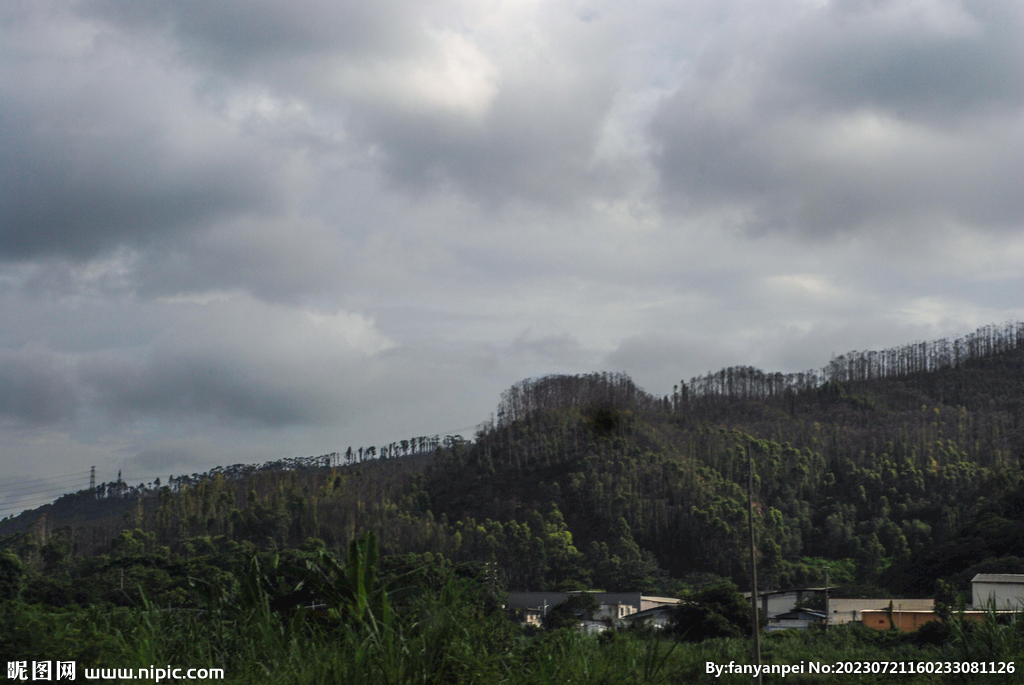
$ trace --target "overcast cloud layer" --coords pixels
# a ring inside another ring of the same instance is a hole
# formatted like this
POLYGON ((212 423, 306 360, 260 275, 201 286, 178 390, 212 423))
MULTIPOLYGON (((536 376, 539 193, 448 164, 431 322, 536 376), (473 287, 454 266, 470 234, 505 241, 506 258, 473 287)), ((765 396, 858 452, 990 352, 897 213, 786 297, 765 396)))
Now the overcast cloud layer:
POLYGON ((465 432, 490 416, 504 388, 526 376, 624 369, 651 393, 666 394, 678 380, 735 363, 787 371, 824 365, 831 354, 965 333, 979 325, 1024 317, 1024 8, 1016 1, 707 0, 625 3, 602 0, 420 0, 263 2, 10 0, 0 4, 0 460, 0 516, 31 501, 9 481, 97 470, 100 481, 122 469, 130 483, 226 464, 323 453, 432 433, 465 432))

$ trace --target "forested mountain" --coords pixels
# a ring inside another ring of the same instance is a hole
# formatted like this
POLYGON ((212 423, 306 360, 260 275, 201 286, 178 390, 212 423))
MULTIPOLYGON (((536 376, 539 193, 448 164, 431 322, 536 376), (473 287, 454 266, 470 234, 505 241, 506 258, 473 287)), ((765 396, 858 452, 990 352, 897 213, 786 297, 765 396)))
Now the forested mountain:
POLYGON ((341 549, 368 530, 376 533, 384 561, 394 568, 439 564, 474 565, 506 589, 605 589, 676 593, 722 576, 744 586, 748 572, 746 503, 747 449, 755 460, 755 522, 762 589, 822 583, 827 563, 834 583, 876 586, 895 594, 932 594, 939 578, 963 589, 974 572, 1023 572, 1024 510, 1021 463, 1024 452, 1024 325, 985 328, 961 340, 918 343, 889 351, 844 354, 819 371, 784 375, 737 367, 677 384, 671 396, 652 397, 623 374, 552 376, 522 381, 505 392, 493 418, 481 426, 473 439, 420 437, 308 459, 227 468, 136 488, 111 483, 1 524, 2 545, 16 553, 35 580, 24 588, 49 602, 127 601, 132 592, 188 603, 187 575, 223 573, 230 569, 216 559, 265 551, 341 549), (124 590, 124 574, 135 580, 124 590))

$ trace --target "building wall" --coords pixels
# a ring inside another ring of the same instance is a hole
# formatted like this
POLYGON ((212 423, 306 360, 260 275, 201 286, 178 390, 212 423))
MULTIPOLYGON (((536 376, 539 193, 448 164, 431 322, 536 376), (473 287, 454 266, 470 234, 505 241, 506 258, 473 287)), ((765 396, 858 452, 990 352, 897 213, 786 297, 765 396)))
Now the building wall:
MULTIPOLYGON (((898 613, 893 611, 893 622, 900 629, 906 632, 911 632, 920 628, 931 621, 941 622, 941 618, 933 611, 914 611, 898 613)), ((872 629, 883 630, 889 629, 890 625, 886 611, 867 610, 862 612, 862 624, 872 629)), ((965 619, 977 622, 984 622, 987 611, 968 610, 963 613, 965 619)))
POLYGON ((770 619, 780 614, 792 611, 798 604, 805 594, 810 597, 813 593, 794 590, 793 591, 766 593, 760 596, 761 602, 760 610, 764 615, 770 619))
POLYGON ((1024 602, 1024 583, 1002 583, 979 581, 973 581, 972 586, 972 604, 975 609, 983 609, 987 607, 990 598, 994 598, 996 602, 996 608, 1000 610, 1011 609, 1020 610, 1024 602))
POLYGON ((594 620, 616 620, 638 612, 632 604, 615 604, 601 604, 599 609, 594 615, 594 620))
POLYGON ((934 610, 926 611, 901 611, 893 610, 891 623, 887 610, 872 610, 861 610, 861 623, 866 627, 877 630, 889 630, 894 624, 897 629, 906 632, 912 632, 917 630, 927 623, 932 621, 941 622, 940 618, 934 610))
POLYGON ((618 625, 637 625, 639 622, 649 627, 661 629, 670 625, 672 620, 671 609, 667 606, 662 606, 642 612, 631 614, 622 618, 624 619, 618 625))
POLYGON ((641 597, 639 610, 644 611, 655 608, 666 606, 672 606, 681 602, 675 598, 662 597, 645 595, 641 597))
POLYGON ((894 611, 929 611, 934 609, 934 599, 893 599, 872 598, 864 599, 830 598, 828 604, 828 621, 830 625, 837 625, 852 622, 860 622, 862 618, 861 613, 866 610, 887 610, 891 600, 894 611))
POLYGON ((766 632, 771 632, 790 629, 803 630, 807 630, 813 625, 820 627, 820 625, 808 620, 790 619, 781 619, 770 623, 765 627, 766 632))

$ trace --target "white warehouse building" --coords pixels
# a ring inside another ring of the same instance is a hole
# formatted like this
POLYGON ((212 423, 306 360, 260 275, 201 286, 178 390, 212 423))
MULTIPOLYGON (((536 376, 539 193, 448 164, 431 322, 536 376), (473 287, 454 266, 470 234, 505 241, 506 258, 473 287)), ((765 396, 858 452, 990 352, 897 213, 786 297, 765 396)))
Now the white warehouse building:
POLYGON ((1000 610, 1021 610, 1024 606, 1024 574, 977 574, 972 580, 972 605, 974 609, 984 609, 988 607, 991 601, 995 600, 995 609, 1000 610))

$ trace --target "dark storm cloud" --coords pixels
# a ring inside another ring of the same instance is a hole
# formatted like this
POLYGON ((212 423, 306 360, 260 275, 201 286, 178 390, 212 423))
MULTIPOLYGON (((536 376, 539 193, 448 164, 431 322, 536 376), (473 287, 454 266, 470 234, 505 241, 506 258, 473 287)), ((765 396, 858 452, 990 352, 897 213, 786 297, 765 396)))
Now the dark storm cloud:
POLYGON ((13 260, 49 254, 87 258, 118 243, 146 244, 164 235, 202 225, 228 213, 261 205, 260 191, 266 191, 264 180, 240 159, 198 161, 194 166, 183 159, 173 159, 144 137, 125 136, 123 130, 104 140, 85 140, 74 129, 73 118, 63 119, 51 112, 15 123, 8 119, 0 130, 0 155, 5 160, 0 189, 0 255, 13 260))
POLYGON ((1024 9, 1019 3, 999 0, 965 3, 943 2, 909 3, 845 0, 830 3, 778 37, 786 43, 775 57, 781 95, 794 88, 804 103, 840 110, 869 106, 884 109, 896 116, 952 123, 992 110, 1012 113, 1024 100, 1024 55, 1019 38, 1024 21, 1024 9))
POLYGON ((775 16, 762 8, 763 23, 756 32, 748 29, 750 17, 723 32, 700 54, 679 88, 656 111, 649 128, 656 150, 654 158, 667 197, 689 209, 738 208, 747 212, 746 227, 754 231, 791 229, 818 236, 863 229, 916 230, 944 219, 987 228, 1019 227, 1024 215, 1020 183, 1024 145, 1019 110, 1024 98, 1024 55, 1018 39, 1024 24, 1018 3, 998 2, 965 5, 949 2, 899 3, 849 1, 812 8, 779 3, 790 12, 775 16))
POLYGON ((38 11, 24 12, 5 5, 0 37, 6 43, 0 68, 0 238, 0 258, 23 260, 43 255, 87 258, 118 244, 145 244, 171 233, 201 228, 223 215, 267 208, 275 198, 269 155, 248 145, 231 125, 198 105, 193 90, 194 80, 175 72, 159 49, 140 55, 131 42, 101 29, 69 22, 67 15, 45 15, 43 3, 38 11))
POLYGON ((84 380, 94 393, 93 405, 116 419, 137 420, 152 416, 174 421, 204 416, 220 422, 246 421, 271 426, 282 426, 307 420, 309 409, 300 396, 269 387, 248 369, 223 358, 205 358, 195 355, 175 355, 149 360, 141 364, 132 364, 121 358, 113 362, 90 364, 83 372, 84 380))

